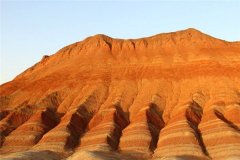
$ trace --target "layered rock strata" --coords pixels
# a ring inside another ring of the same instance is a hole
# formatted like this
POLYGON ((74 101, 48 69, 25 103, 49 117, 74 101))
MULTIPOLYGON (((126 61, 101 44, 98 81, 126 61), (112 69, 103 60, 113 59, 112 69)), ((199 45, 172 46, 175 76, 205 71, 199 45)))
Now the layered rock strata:
POLYGON ((240 159, 240 46, 240 42, 229 42, 212 37, 194 29, 188 29, 181 31, 161 34, 146 38, 122 40, 113 38, 103 35, 96 35, 79 42, 67 46, 50 56, 44 56, 42 60, 12 80, 0 86, 0 157, 4 160, 22 159, 27 160, 33 159, 40 160, 54 160, 67 159, 71 160, 84 159, 104 160, 117 159, 137 159, 141 160, 146 159, 196 159, 203 160, 208 159, 219 160, 232 159, 230 160, 240 159))

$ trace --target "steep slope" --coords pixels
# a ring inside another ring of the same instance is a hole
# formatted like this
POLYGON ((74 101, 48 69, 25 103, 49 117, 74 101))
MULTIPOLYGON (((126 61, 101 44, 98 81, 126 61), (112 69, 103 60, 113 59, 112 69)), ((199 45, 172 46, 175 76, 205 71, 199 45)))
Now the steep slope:
POLYGON ((69 159, 73 160, 82 159, 198 159, 240 159, 240 42, 229 42, 214 38, 195 29, 190 29, 169 33, 165 33, 146 38, 125 40, 112 38, 104 35, 96 35, 79 42, 67 46, 50 56, 44 56, 42 60, 18 76, 13 80, 0 86, 0 111, 1 159, 69 159))

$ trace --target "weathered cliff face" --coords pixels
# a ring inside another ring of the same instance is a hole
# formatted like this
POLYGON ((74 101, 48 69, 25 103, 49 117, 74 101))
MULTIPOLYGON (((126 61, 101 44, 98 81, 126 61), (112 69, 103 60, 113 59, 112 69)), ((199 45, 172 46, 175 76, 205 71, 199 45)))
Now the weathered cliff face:
POLYGON ((45 159, 54 160, 65 158, 69 160, 88 159, 104 160, 109 159, 214 159, 240 159, 240 43, 223 41, 209 36, 194 29, 188 29, 182 31, 161 34, 148 38, 124 40, 111 38, 104 35, 97 35, 65 47, 52 56, 44 56, 41 61, 24 72, 11 81, 0 86, 0 104, 1 159, 45 159))

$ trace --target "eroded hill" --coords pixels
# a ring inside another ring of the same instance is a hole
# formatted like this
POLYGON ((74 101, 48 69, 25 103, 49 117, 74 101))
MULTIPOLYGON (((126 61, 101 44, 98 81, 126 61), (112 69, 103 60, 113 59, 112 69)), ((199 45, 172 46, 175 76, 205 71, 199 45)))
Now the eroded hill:
POLYGON ((214 159, 240 159, 240 42, 229 42, 214 38, 194 29, 188 29, 181 31, 161 34, 146 38, 125 40, 112 38, 104 35, 95 35, 84 40, 65 47, 53 55, 43 57, 41 61, 19 75, 13 80, 0 86, 1 119, 0 123, 1 141, 1 159, 42 159, 56 160, 64 158, 69 160, 88 159, 104 160, 109 159, 214 159))

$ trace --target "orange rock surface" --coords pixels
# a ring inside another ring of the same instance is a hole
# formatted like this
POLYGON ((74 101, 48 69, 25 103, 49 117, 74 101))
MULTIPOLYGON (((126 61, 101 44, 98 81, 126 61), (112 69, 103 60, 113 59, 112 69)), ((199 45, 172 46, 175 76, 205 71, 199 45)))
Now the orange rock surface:
POLYGON ((165 33, 146 38, 125 40, 112 38, 104 35, 96 35, 63 48, 51 56, 44 56, 42 60, 18 76, 13 80, 0 86, 0 145, 1 160, 11 160, 15 159, 24 160, 58 160, 62 159, 73 160, 104 160, 117 159, 121 160, 146 159, 193 159, 236 160, 240 158, 240 42, 229 42, 212 37, 192 28, 170 33, 165 33))

